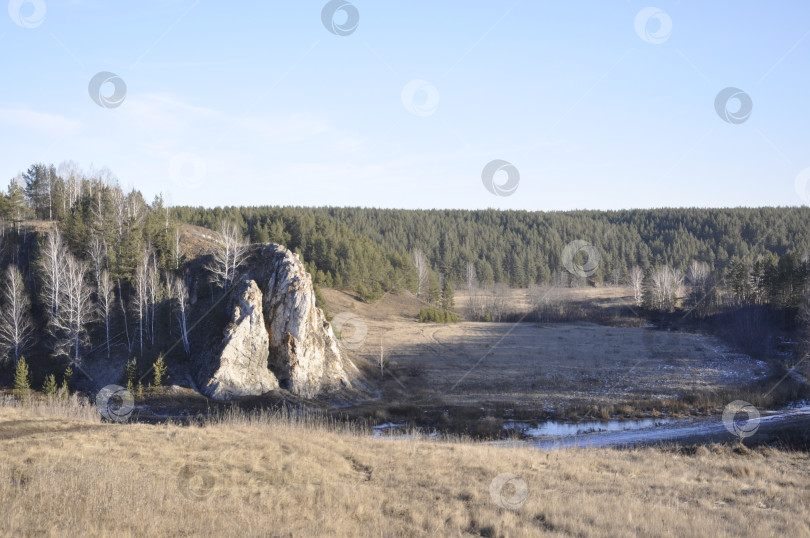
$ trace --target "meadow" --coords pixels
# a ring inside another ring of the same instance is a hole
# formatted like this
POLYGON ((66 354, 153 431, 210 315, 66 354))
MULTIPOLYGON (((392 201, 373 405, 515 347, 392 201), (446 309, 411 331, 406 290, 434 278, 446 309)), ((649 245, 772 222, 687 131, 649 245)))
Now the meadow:
POLYGON ((5 402, 0 411, 0 530, 4 536, 135 536, 158 535, 185 536, 468 536, 810 536, 810 479, 807 453, 726 445, 624 449, 569 449, 546 452, 522 446, 505 447, 473 442, 463 438, 429 438, 416 433, 402 440, 373 439, 365 429, 324 419, 265 412, 251 415, 236 411, 192 426, 101 423, 94 406, 74 400, 66 404, 5 402))

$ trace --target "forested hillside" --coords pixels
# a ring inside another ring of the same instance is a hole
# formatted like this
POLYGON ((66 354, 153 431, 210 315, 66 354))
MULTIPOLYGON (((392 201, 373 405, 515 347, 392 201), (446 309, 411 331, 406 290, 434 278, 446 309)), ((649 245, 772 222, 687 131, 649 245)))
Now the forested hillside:
POLYGON ((789 254, 793 265, 810 253, 810 208, 660 209, 644 210, 559 212, 365 209, 361 208, 298 208, 263 207, 210 209, 181 207, 174 209, 180 220, 213 228, 224 217, 235 220, 254 241, 275 240, 301 253, 318 273, 319 281, 328 285, 390 288, 392 281, 415 286, 415 278, 402 274, 402 269, 411 267, 414 249, 424 252, 431 270, 455 284, 465 283, 472 265, 478 282, 524 287, 534 284, 567 283, 570 276, 563 266, 562 253, 568 243, 580 239, 597 247, 601 261, 589 279, 593 283, 625 283, 632 267, 637 265, 645 270, 666 264, 685 273, 693 260, 707 264, 711 272, 723 275, 739 264, 752 267, 758 259, 775 260, 789 254))

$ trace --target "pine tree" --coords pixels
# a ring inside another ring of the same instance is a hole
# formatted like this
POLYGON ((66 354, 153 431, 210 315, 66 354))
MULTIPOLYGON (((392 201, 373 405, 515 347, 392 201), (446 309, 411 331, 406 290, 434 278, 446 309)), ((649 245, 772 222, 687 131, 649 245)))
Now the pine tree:
POLYGON ((25 193, 21 184, 21 178, 14 178, 10 183, 8 187, 8 193, 6 199, 6 217, 14 223, 18 232, 20 224, 31 216, 31 212, 26 203, 25 193))
POLYGON ((42 391, 45 396, 52 397, 56 395, 58 390, 56 380, 54 374, 49 374, 45 379, 42 389, 42 391))
POLYGON ((126 385, 127 390, 131 393, 135 392, 136 383, 138 380, 138 372, 137 367, 136 360, 134 357, 132 360, 127 362, 125 366, 124 376, 124 380, 126 385))
POLYGON ((68 366, 65 371, 63 375, 63 381, 59 391, 64 399, 67 399, 70 395, 71 386, 72 382, 73 372, 72 367, 68 366))
POLYGON ((255 233, 254 238, 254 242, 259 243, 270 243, 270 236, 269 231, 265 223, 261 225, 257 227, 255 233))
POLYGON ((65 371, 63 375, 63 387, 69 390, 71 389, 72 384, 73 372, 72 367, 68 366, 65 371))
POLYGON ((154 387, 160 387, 165 379, 167 378, 167 367, 164 361, 163 355, 159 355, 157 359, 153 364, 154 382, 154 387))
POLYGON ((454 310, 455 306, 454 295, 454 291, 452 286, 448 280, 445 280, 444 285, 442 292, 442 309, 446 311, 450 311, 454 310))
POLYGON ((21 356, 17 363, 14 376, 14 389, 16 396, 24 400, 27 399, 30 389, 30 383, 29 370, 25 358, 21 356))

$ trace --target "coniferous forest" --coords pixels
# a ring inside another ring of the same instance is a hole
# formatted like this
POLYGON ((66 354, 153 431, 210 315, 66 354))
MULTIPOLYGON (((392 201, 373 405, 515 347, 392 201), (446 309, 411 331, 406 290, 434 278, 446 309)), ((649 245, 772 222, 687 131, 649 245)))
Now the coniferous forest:
MULTIPOLYGON (((611 211, 536 212, 487 210, 396 210, 392 209, 269 207, 173 208, 178 220, 214 229, 223 218, 237 222, 252 241, 279 241, 302 255, 320 284, 359 291, 369 298, 396 287, 416 288, 412 257, 414 250, 423 252, 432 271, 456 285, 464 285, 472 265, 478 283, 502 283, 514 287, 572 282, 561 257, 567 243, 577 240, 587 241, 599 250, 600 262, 588 281, 596 285, 626 283, 635 265, 646 272, 655 267, 669 266, 686 275, 693 261, 706 265, 713 276, 733 282, 743 298, 760 293, 748 288, 775 288, 777 279, 802 282, 810 250, 810 207, 703 209, 694 208, 611 211)), ((801 297, 798 293, 789 293, 783 302, 794 304, 801 297)))

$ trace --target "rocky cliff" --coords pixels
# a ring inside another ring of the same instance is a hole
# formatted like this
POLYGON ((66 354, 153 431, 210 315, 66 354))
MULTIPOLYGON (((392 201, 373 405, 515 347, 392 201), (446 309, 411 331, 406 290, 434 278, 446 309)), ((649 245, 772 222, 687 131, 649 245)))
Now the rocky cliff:
POLYGON ((234 397, 263 394, 280 386, 304 398, 311 398, 322 394, 350 388, 358 373, 356 366, 342 354, 333 330, 320 309, 316 307, 312 280, 297 255, 278 245, 269 244, 254 247, 250 261, 243 275, 235 285, 228 303, 228 321, 223 333, 197 361, 198 383, 205 394, 215 399, 229 399, 234 397))
POLYGON ((230 320, 224 331, 220 346, 205 358, 206 363, 201 371, 207 379, 202 381, 203 392, 212 398, 221 400, 235 397, 261 394, 279 388, 278 380, 268 368, 269 342, 263 311, 262 293, 254 280, 244 280, 237 285, 229 305, 230 320))

